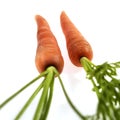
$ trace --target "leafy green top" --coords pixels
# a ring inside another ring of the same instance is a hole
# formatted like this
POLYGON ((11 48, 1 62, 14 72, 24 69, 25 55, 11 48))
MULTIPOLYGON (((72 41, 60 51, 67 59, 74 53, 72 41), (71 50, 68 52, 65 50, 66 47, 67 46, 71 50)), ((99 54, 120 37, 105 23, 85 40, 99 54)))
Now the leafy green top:
POLYGON ((95 91, 99 101, 98 103, 97 110, 96 114, 92 116, 88 116, 89 119, 96 120, 102 119, 103 120, 118 120, 119 117, 120 119, 120 79, 117 79, 117 68, 120 68, 120 62, 112 63, 108 63, 106 62, 100 65, 95 65, 90 61, 86 58, 84 57, 80 60, 87 74, 87 79, 91 80, 91 81, 93 85, 93 91, 95 91))

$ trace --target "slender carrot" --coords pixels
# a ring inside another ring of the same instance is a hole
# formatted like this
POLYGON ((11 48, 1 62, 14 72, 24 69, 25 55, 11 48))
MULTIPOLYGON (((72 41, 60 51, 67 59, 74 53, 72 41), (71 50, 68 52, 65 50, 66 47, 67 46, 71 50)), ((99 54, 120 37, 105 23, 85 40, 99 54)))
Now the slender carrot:
POLYGON ((62 29, 66 39, 66 43, 69 56, 72 63, 77 66, 82 66, 80 62, 80 60, 82 57, 86 57, 90 60, 91 60, 93 56, 93 52, 91 47, 90 45, 78 30, 76 27, 71 21, 64 11, 61 13, 60 20, 62 29))
POLYGON ((37 47, 35 59, 36 66, 38 70, 40 73, 40 75, 34 79, 29 83, 16 92, 5 100, 1 105, 0 103, 0 109, 2 108, 9 102, 25 89, 32 84, 37 80, 42 77, 44 78, 38 86, 38 87, 27 101, 23 107, 20 111, 16 116, 15 120, 18 120, 24 113, 34 99, 38 94, 40 91, 41 93, 40 98, 38 102, 38 105, 34 114, 34 120, 41 120, 39 119, 45 120, 47 117, 50 107, 52 99, 54 83, 55 77, 59 75, 62 72, 64 64, 63 58, 55 37, 51 31, 49 26, 47 22, 42 16, 36 14, 35 19, 37 23, 38 30, 37 31, 37 47))
POLYGON ((42 16, 38 15, 35 16, 35 17, 37 24, 38 29, 37 34, 37 40, 38 44, 37 47, 36 56, 35 60, 36 66, 39 72, 41 72, 45 71, 47 67, 52 66, 53 66, 57 69, 59 73, 61 73, 63 69, 64 63, 62 55, 55 37, 51 31, 49 26, 47 22, 42 16))
POLYGON ((67 47, 69 55, 70 58, 73 64, 77 66, 82 66, 86 72, 86 78, 90 80, 92 82, 93 86, 93 91, 96 92, 97 97, 98 99, 98 103, 96 111, 96 113, 92 115, 85 116, 85 119, 88 120, 118 120, 120 117, 120 78, 117 77, 117 73, 118 73, 117 69, 119 68, 120 70, 120 61, 114 63, 110 63, 106 62, 102 64, 98 65, 93 64, 91 61, 93 54, 92 49, 90 45, 85 39, 68 17, 65 13, 66 12, 62 12, 60 17, 61 19, 61 24, 64 34, 66 38, 67 47))

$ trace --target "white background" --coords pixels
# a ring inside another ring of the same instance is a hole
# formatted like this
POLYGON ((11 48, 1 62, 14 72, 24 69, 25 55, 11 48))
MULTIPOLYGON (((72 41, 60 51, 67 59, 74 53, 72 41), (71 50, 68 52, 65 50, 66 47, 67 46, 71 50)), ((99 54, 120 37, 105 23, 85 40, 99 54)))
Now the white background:
MULTIPOLYGON (((6 99, 9 96, 38 75, 39 74, 35 66, 35 55, 37 42, 36 37, 37 28, 36 23, 34 18, 36 14, 42 15, 48 22, 50 26, 52 31, 57 39, 59 45, 64 58, 65 64, 63 72, 61 75, 63 82, 70 97, 74 103, 83 114, 94 114, 97 102, 97 99, 95 95, 91 90, 92 86, 90 81, 86 79, 84 70, 82 68, 78 68, 71 64, 67 53, 65 39, 61 29, 60 22, 60 13, 64 10, 69 17, 81 32, 91 45, 93 49, 94 56, 92 61, 96 64, 100 64, 106 61, 113 62, 120 60, 120 49, 119 45, 120 37, 120 4, 119 0, 62 0, 5 0, 1 0, 0 3, 0 103, 6 99)), ((79 120, 78 116, 75 114, 69 106, 64 96, 60 84, 56 78, 53 99, 48 117, 48 120, 79 120)), ((15 116, 28 98, 36 88, 38 83, 36 83, 30 87, 13 100, 3 108, 0 112, 0 120, 13 120, 15 116)), ((32 116, 34 113, 39 97, 37 97, 33 103, 20 120, 32 120, 32 116)))

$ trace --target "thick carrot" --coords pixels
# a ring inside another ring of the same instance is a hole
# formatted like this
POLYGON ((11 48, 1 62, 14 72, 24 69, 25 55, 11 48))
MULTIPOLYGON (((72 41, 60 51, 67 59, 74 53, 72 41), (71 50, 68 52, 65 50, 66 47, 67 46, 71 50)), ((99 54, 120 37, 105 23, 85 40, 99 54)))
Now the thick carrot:
POLYGON ((51 33, 50 27, 46 20, 41 16, 40 15, 36 15, 35 17, 38 29, 37 32, 37 43, 38 43, 37 47, 35 60, 36 66, 39 72, 41 72, 45 71, 47 67, 52 66, 54 66, 58 71, 60 73, 62 72, 64 64, 63 58, 61 54, 61 52, 55 37, 52 32, 51 33))
POLYGON ((78 30, 76 27, 71 21, 64 11, 61 13, 60 20, 62 29, 66 39, 66 43, 68 52, 68 54, 72 63, 77 66, 82 66, 80 62, 80 60, 82 57, 86 57, 90 60, 91 60, 93 56, 93 52, 91 47, 90 45, 78 30))

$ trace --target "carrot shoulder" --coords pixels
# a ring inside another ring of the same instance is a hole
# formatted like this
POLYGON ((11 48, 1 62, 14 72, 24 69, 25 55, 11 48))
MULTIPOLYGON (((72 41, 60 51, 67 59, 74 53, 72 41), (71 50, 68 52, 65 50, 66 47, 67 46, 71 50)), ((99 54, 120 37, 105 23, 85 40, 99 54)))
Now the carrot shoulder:
POLYGON ((86 57, 90 60, 91 60, 93 56, 93 52, 91 47, 90 45, 80 32, 76 27, 71 21, 64 11, 61 13, 60 20, 62 29, 66 39, 66 43, 69 57, 72 63, 77 66, 81 66, 80 60, 82 57, 86 57))
POLYGON ((50 66, 54 66, 58 71, 60 73, 62 72, 64 64, 63 58, 61 54, 61 52, 55 37, 51 31, 49 25, 45 19, 41 16, 40 15, 36 15, 35 17, 37 25, 37 47, 35 60, 36 66, 39 72, 41 72, 45 71, 46 68, 50 66))

